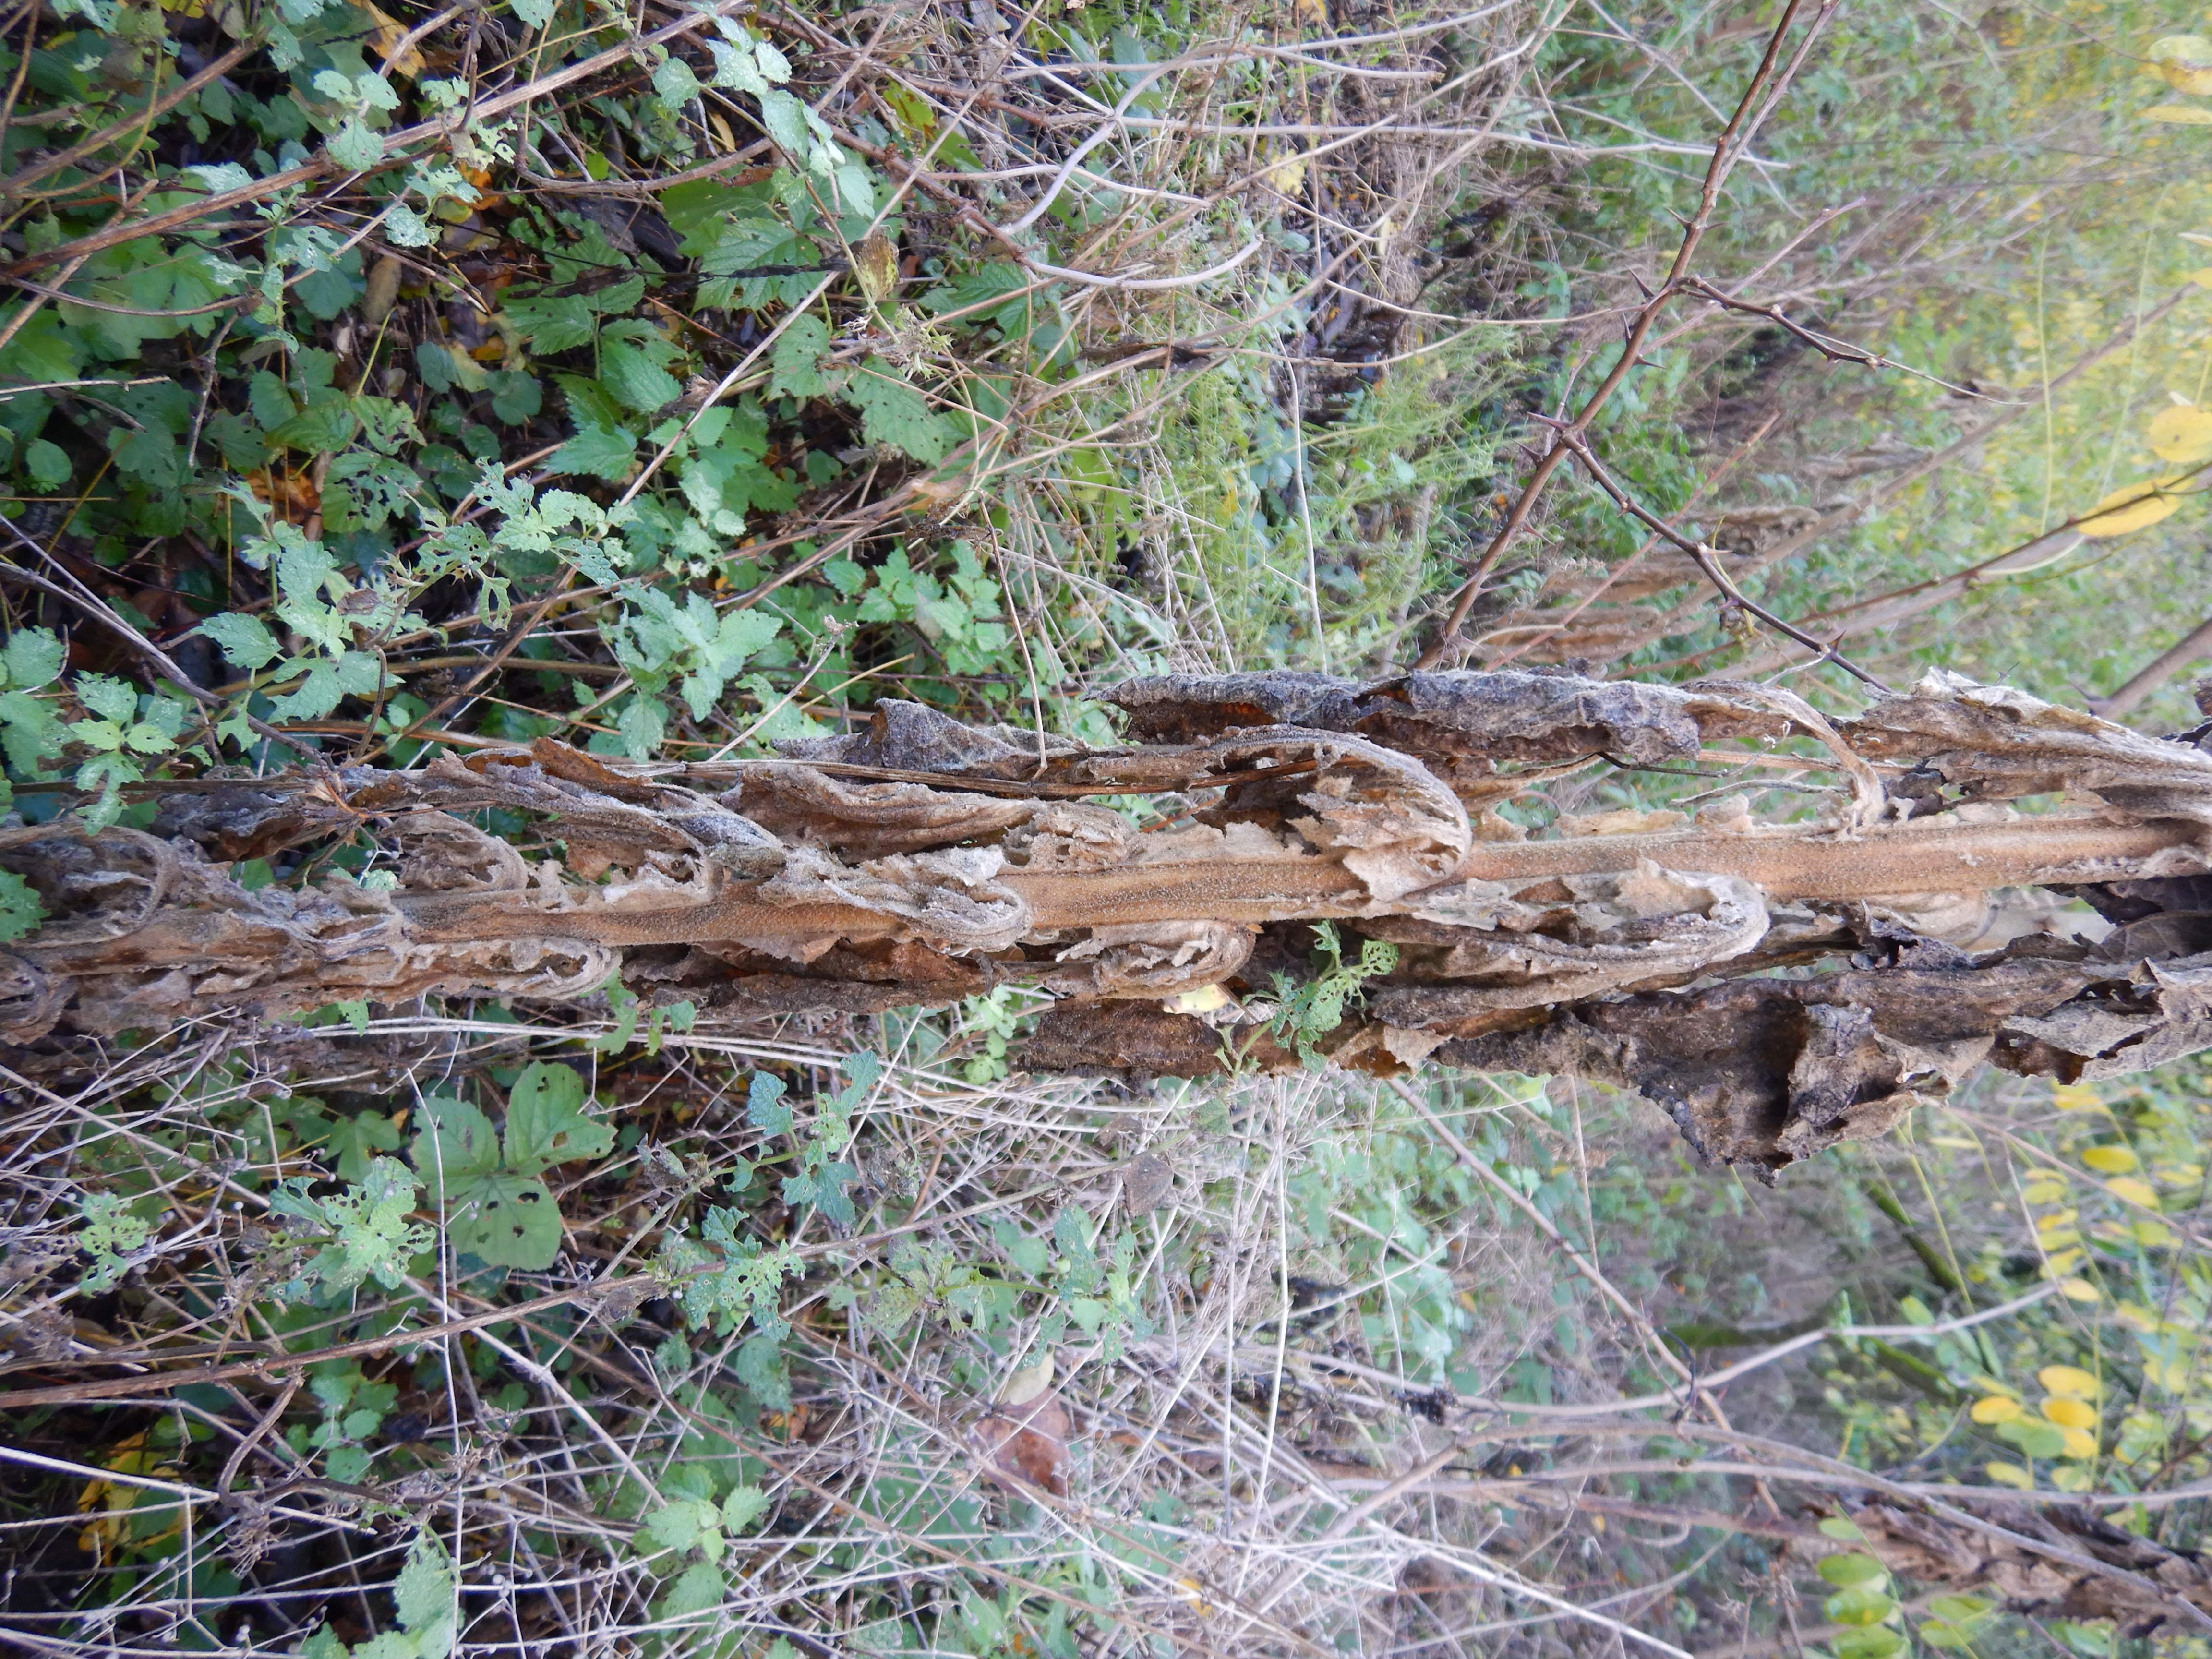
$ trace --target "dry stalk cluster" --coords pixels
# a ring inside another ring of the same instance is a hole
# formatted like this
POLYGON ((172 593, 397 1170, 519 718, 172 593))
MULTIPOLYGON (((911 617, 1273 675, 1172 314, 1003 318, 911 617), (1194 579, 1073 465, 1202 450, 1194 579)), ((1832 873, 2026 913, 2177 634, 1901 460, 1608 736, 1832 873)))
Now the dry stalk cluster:
POLYGON ((732 1029, 770 1029, 797 1016, 943 1005, 1012 983, 1058 998, 1021 1054, 1032 1070, 1189 1077, 1298 1066, 1300 1049, 1387 1077, 1427 1060, 1493 1071, 1582 1073, 1638 1089, 1666 1108, 1702 1155, 1766 1172, 1844 1138, 1876 1135, 1983 1063, 2073 1082, 2154 1066, 2212 1043, 2212 960, 2197 914, 2212 812, 2212 754, 1941 672, 1838 725, 1790 694, 1745 684, 1666 687, 1534 673, 1418 673, 1370 685, 1282 672, 1134 681, 1115 691, 1132 741, 1108 750, 959 723, 918 705, 888 702, 854 735, 792 744, 784 760, 626 769, 550 742, 401 771, 361 768, 146 787, 161 802, 153 831, 9 830, 0 860, 37 886, 53 918, 6 957, 11 1038, 154 1027, 234 1012, 271 1016, 349 1000, 395 1005, 427 994, 580 1000, 622 979, 732 1029), (1755 766, 1794 738, 1815 739, 1846 786, 1814 822, 1759 823, 1735 793, 1698 814, 1597 814, 1530 837, 1497 810, 1534 781, 1606 759, 1644 767, 1729 756, 1755 766), (1356 1012, 1299 1036, 1285 1028, 1284 987, 1312 978, 1316 926, 1395 947, 1356 1012), (247 891, 229 868, 337 836, 368 836, 380 850, 371 878, 247 891), (2079 894, 2099 913, 2094 939, 2035 931, 1977 951, 2009 888, 2079 894), (494 808, 530 823, 537 856, 476 826, 494 808), (1147 823, 1098 798, 1151 799, 1147 823), (2057 795, 2057 810, 2021 813, 2008 803, 2057 795))

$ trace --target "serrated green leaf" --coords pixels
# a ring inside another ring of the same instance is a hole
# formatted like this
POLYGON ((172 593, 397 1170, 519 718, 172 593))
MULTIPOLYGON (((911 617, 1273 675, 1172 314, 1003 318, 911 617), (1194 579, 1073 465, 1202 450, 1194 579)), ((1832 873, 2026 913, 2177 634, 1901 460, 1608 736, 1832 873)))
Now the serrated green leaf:
POLYGON ((688 1497, 670 1502, 645 1518, 646 1534, 659 1547, 674 1550, 686 1550, 695 1546, 703 1530, 718 1524, 720 1512, 714 1504, 688 1497))
POLYGON ((793 1121, 791 1107, 783 1101, 787 1087, 781 1079, 764 1073, 755 1073, 749 1082, 746 1114, 748 1123, 770 1135, 788 1133, 793 1121))
POLYGON ((511 1171, 534 1175, 556 1164, 605 1156, 614 1145, 613 1127, 586 1115, 582 1109, 586 1097, 583 1079, 568 1066, 534 1062, 521 1073, 510 1093, 505 1137, 505 1164, 511 1171))
POLYGON ((636 435, 627 428, 609 428, 580 423, 574 434, 548 459, 548 469, 556 473, 580 474, 618 482, 627 477, 635 466, 636 435))
POLYGON ((65 661, 66 647, 53 630, 45 628, 24 628, 11 633, 0 650, 0 669, 4 669, 4 684, 15 690, 28 690, 43 687, 58 678, 65 661))
POLYGON ((928 465, 942 462, 954 439, 949 425, 932 412, 923 396, 897 375, 890 365, 879 357, 872 357, 848 380, 843 395, 862 411, 865 438, 871 443, 890 446, 928 465))
POLYGON ((726 1592, 726 1581, 720 1569, 712 1563, 701 1562, 691 1565, 675 1582, 664 1599, 662 1612, 665 1617, 678 1618, 696 1614, 720 1605, 726 1592))
POLYGON ((502 309, 507 320, 523 335, 532 349, 540 353, 553 353, 586 344, 596 337, 599 320, 592 307, 582 295, 559 295, 509 299, 502 309))
POLYGON ((412 1638, 420 1659, 444 1659, 453 1649, 457 1631, 459 1581, 453 1559, 434 1529, 427 1524, 417 1532, 392 1589, 398 1622, 412 1638))
POLYGON ((215 641, 234 666, 251 673, 260 669, 282 654, 282 647, 258 617, 228 611, 207 618, 201 625, 201 631, 215 641))
POLYGON ((660 410, 681 395, 682 385, 654 360, 654 356, 637 343, 627 341, 603 339, 599 356, 599 380, 623 403, 638 412, 649 414, 660 410))
POLYGON ((725 1533, 734 1534, 743 1531, 767 1509, 769 1499, 757 1486, 745 1485, 734 1487, 723 1500, 720 1513, 720 1527, 725 1533))
POLYGON ((331 1158, 339 1178, 356 1183, 362 1180, 370 1162, 377 1154, 396 1151, 400 1145, 401 1133, 394 1119, 374 1112, 362 1112, 353 1116, 337 1118, 331 1125, 322 1150, 331 1158))
POLYGON ((810 398, 823 395, 830 389, 818 367, 830 348, 831 336, 827 324, 810 313, 793 319, 778 340, 772 356, 773 374, 769 395, 810 398))

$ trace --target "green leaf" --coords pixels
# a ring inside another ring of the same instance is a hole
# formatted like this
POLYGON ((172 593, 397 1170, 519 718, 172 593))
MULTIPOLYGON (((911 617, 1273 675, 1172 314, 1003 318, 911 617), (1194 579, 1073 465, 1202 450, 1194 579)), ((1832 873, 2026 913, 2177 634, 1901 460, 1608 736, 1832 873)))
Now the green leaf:
POLYGON ((583 474, 617 483, 627 477, 635 465, 636 435, 626 428, 608 428, 580 423, 574 434, 548 459, 549 470, 556 473, 583 474))
POLYGON ((55 491, 70 480, 73 471, 73 465, 68 453, 59 446, 47 440, 39 439, 29 444, 24 451, 23 463, 30 481, 40 490, 55 491))
POLYGON ((664 1616, 676 1618, 699 1613, 720 1604, 726 1592, 726 1580, 719 1567, 708 1562, 693 1563, 677 1580, 664 1599, 661 1610, 664 1616))
POLYGON ((2031 1419, 2018 1419, 1998 1425, 1996 1431, 1998 1437, 2018 1447, 2031 1458, 2045 1459, 2057 1457, 2063 1452, 2066 1442, 2063 1434, 2057 1425, 2031 1419))
POLYGON ((783 1099, 787 1087, 781 1079, 764 1073, 754 1073, 748 1085, 746 1116, 749 1125, 772 1135, 788 1133, 793 1121, 792 1109, 783 1099))
POLYGON ((720 1512, 714 1504, 697 1498, 679 1498, 663 1506, 645 1518, 645 1532, 660 1547, 674 1550, 687 1550, 695 1545, 702 1531, 717 1524, 720 1512))
POLYGON ((52 629, 31 628, 15 630, 0 648, 0 668, 4 668, 4 684, 17 690, 34 690, 53 682, 61 673, 66 657, 66 647, 52 629))
POLYGON ((788 1412, 793 1401, 787 1367, 779 1342, 775 1337, 763 1333, 752 1336, 738 1347, 733 1366, 741 1382, 763 1405, 775 1411, 788 1412))
POLYGON ((523 1071, 510 1093, 505 1140, 507 1168, 521 1174, 535 1174, 553 1164, 578 1159, 602 1158, 613 1148, 613 1127, 588 1116, 581 1109, 586 1097, 583 1079, 568 1066, 535 1062, 523 1071))
POLYGON ((459 1578, 451 1557, 434 1529, 426 1524, 417 1532, 394 1584, 394 1600, 399 1624, 412 1637, 419 1659, 444 1659, 453 1650, 457 1632, 459 1578))
POLYGON ((431 1097, 420 1109, 421 1130, 415 1136, 410 1151, 411 1160, 428 1184, 430 1203, 443 1203, 461 1187, 497 1170, 501 1162, 498 1139, 489 1120, 474 1105, 447 1097, 431 1097))
POLYGON ((19 939, 38 928, 46 914, 39 894, 22 876, 0 870, 0 944, 19 939))
POLYGON ((354 1182, 361 1182, 373 1156, 398 1150, 401 1133, 394 1119, 375 1112, 363 1112, 350 1117, 341 1117, 333 1123, 323 1150, 334 1159, 336 1170, 341 1179, 354 1182))
POLYGON ((689 64, 681 58, 672 55, 654 72, 653 82, 656 95, 666 108, 676 110, 696 98, 700 89, 699 83, 689 64))
POLYGON ((540 1179, 502 1170, 473 1176, 464 1184, 447 1180, 447 1191, 452 1207, 447 1222, 447 1233, 456 1250, 473 1255, 489 1265, 535 1271, 550 1266, 558 1255, 563 1235, 558 1208, 549 1189, 540 1179))
MULTIPOLYGON (((603 337, 599 355, 599 380, 620 402, 641 413, 655 412, 681 396, 682 385, 660 365, 672 355, 656 333, 652 341, 603 337)), ((615 329, 609 327, 605 336, 612 336, 615 329)))
POLYGON ((1838 1659, 1893 1659, 1906 1650, 1907 1644, 1901 1633, 1891 1628, 1880 1626, 1848 1632, 1836 1640, 1832 1646, 1838 1659))
POLYGON ((895 447, 914 459, 932 465, 942 461, 953 443, 950 427, 931 411, 926 399, 880 357, 872 357, 849 379, 843 395, 863 413, 864 434, 869 443, 895 447))
POLYGON ((756 1486, 745 1485, 734 1487, 723 1500, 720 1514, 720 1527, 725 1533, 734 1534, 742 1532, 765 1510, 769 1504, 768 1497, 756 1486))
POLYGON ((769 395, 810 398, 823 395, 830 389, 818 367, 830 348, 831 337, 827 323, 809 313, 793 319, 778 340, 772 356, 773 374, 769 395))
POLYGON ((130 720, 136 714, 137 693, 132 684, 115 677, 89 673, 78 676, 74 689, 81 703, 108 720, 119 723, 130 720))
POLYGON ((1818 1524, 1818 1530, 1823 1536, 1840 1541, 1851 1542, 1863 1541, 1864 1534, 1856 1523, 1847 1517, 1837 1516, 1821 1520, 1818 1524))
POLYGON ((282 647, 258 617, 234 612, 224 612, 207 618, 201 625, 201 631, 218 645, 228 659, 235 666, 249 673, 257 672, 282 654, 282 647))
POLYGON ((1824 1580, 1840 1589, 1870 1585, 1879 1587, 1887 1582, 1887 1572, 1880 1561, 1869 1554, 1855 1553, 1830 1555, 1819 1563, 1816 1571, 1824 1580))
POLYGON ((503 307, 504 314, 538 353, 554 353, 588 343, 597 336, 597 319, 591 306, 580 295, 508 299, 503 307))
POLYGON ((1878 1625, 1896 1612, 1899 1603, 1880 1590, 1863 1586, 1846 1589, 1827 1598, 1823 1605, 1828 1618, 1834 1623, 1855 1626, 1878 1625))

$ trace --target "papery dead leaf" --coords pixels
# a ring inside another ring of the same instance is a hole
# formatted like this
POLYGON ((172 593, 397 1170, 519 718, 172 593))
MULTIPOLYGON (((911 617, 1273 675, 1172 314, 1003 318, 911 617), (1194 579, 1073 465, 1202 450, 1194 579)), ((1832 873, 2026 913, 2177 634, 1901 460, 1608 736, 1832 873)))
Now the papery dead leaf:
POLYGON ((1055 1395, 1047 1391, 1024 1404, 995 1406, 981 1420, 971 1434, 986 1475, 1007 1491, 1027 1496, 1025 1488, 1040 1489, 1055 1497, 1067 1497, 1069 1413, 1055 1395))

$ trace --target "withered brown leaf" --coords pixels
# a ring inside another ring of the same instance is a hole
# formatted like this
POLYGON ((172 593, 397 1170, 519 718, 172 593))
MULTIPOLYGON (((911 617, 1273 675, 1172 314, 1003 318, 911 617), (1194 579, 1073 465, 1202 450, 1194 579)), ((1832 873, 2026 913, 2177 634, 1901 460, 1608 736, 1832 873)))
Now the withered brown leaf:
POLYGON ((986 1476, 1008 1491, 1021 1493, 1039 1488, 1055 1497, 1067 1496, 1069 1414, 1054 1393, 1047 1392, 1021 1404, 994 1404, 971 1432, 986 1476))

